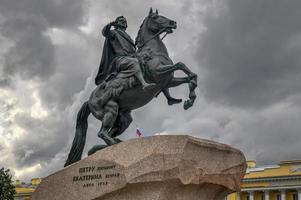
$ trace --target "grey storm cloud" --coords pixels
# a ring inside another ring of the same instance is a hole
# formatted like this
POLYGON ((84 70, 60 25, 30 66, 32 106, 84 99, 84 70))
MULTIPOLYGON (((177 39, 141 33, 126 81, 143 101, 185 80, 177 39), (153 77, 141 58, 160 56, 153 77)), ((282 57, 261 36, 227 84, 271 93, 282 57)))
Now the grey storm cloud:
POLYGON ((55 73, 55 51, 52 43, 49 37, 44 33, 50 28, 56 27, 73 28, 83 23, 84 23, 86 6, 83 1, 54 1, 48 0, 44 1, 28 0, 17 2, 2 0, 0 9, 3 20, 0 27, 1 34, 9 40, 13 41, 14 44, 4 56, 4 62, 3 73, 9 75, 20 74, 21 77, 26 79, 35 77, 46 78, 55 73))
POLYGON ((3 72, 10 75, 19 74, 24 78, 32 78, 36 76, 43 78, 47 77, 54 73, 54 49, 50 40, 48 36, 43 35, 43 33, 47 28, 46 24, 42 18, 22 16, 18 16, 5 22, 1 27, 1 31, 3 35, 14 40, 15 42, 14 46, 7 52, 5 56, 4 68, 3 72))
POLYGON ((232 106, 247 107, 260 107, 270 105, 281 101, 290 96, 301 92, 300 77, 301 79, 301 60, 300 56, 301 52, 301 25, 299 20, 301 16, 301 2, 293 0, 285 1, 278 0, 254 1, 226 0, 217 5, 218 12, 209 12, 204 19, 204 23, 206 30, 200 35, 199 44, 199 48, 197 55, 201 63, 204 70, 204 78, 202 82, 204 95, 210 101, 227 104, 232 106))
POLYGON ((23 167, 30 166, 34 163, 46 163, 50 161, 59 152, 64 151, 66 141, 68 140, 68 134, 64 134, 66 130, 70 130, 71 128, 64 117, 56 116, 55 115, 48 118, 46 123, 39 119, 35 119, 30 117, 28 113, 18 114, 15 118, 15 122, 20 127, 26 130, 31 130, 31 131, 26 138, 22 138, 22 140, 17 140, 14 144, 14 153, 16 162, 18 167, 23 167))

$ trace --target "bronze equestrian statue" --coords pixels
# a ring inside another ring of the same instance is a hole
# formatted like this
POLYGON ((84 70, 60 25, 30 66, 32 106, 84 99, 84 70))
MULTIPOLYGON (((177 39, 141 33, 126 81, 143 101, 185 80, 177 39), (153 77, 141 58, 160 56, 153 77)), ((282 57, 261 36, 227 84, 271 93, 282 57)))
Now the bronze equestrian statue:
POLYGON ((189 68, 181 62, 174 64, 170 58, 166 47, 160 37, 162 33, 170 34, 177 26, 176 22, 158 14, 158 11, 154 12, 151 8, 148 16, 145 18, 138 32, 135 43, 126 32, 127 22, 123 16, 117 17, 117 19, 105 26, 102 33, 105 38, 105 41, 99 70, 95 80, 97 86, 93 91, 88 101, 83 104, 77 116, 76 129, 75 135, 70 152, 66 161, 65 166, 69 165, 80 160, 82 155, 85 143, 88 124, 87 120, 90 113, 102 122, 98 135, 108 145, 96 145, 87 153, 89 155, 105 147, 121 142, 117 137, 123 133, 129 126, 132 122, 131 111, 145 105, 149 102, 161 92, 166 96, 169 105, 182 102, 182 100, 171 97, 169 93, 169 88, 178 86, 186 82, 189 87, 189 99, 183 102, 185 110, 192 106, 196 98, 195 89, 197 86, 197 75, 189 70, 189 68), (178 70, 182 71, 188 76, 184 77, 174 77, 174 72, 178 70), (114 29, 110 30, 113 25, 114 29))

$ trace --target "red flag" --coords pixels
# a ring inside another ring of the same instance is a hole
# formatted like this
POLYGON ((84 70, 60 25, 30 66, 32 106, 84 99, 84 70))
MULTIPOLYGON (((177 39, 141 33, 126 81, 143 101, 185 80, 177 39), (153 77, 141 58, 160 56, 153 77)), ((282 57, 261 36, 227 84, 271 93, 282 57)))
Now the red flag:
POLYGON ((136 134, 139 138, 142 134, 139 129, 138 127, 136 130, 136 134))

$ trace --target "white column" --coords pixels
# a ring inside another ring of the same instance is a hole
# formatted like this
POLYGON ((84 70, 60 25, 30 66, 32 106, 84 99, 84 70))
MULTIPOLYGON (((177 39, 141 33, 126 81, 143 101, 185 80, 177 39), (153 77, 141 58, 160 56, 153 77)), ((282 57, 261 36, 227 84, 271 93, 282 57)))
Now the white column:
POLYGON ((265 192, 264 190, 265 200, 269 200, 269 190, 266 190, 265 192))
POLYGON ((286 200, 286 191, 285 190, 281 190, 281 200, 286 200))
POLYGON ((298 200, 301 200, 301 189, 300 189, 296 192, 298 192, 298 200))
MULTIPOLYGON (((240 192, 236 192, 236 200, 240 200, 240 192)), ((301 199, 300 198, 300 200, 301 200, 301 199)))
POLYGON ((254 191, 249 191, 249 196, 250 198, 248 199, 253 200, 254 200, 254 191))

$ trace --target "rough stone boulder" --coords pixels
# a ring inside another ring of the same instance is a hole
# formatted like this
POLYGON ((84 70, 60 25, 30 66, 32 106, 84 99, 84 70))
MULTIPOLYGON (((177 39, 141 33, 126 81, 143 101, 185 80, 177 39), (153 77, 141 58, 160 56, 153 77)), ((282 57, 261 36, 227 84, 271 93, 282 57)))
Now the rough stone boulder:
POLYGON ((32 200, 223 200, 228 193, 240 190, 240 184, 246 169, 245 158, 242 152, 227 145, 208 140, 200 139, 184 135, 166 135, 141 138, 127 141, 106 148, 43 179, 33 196, 32 200))

